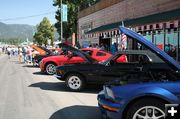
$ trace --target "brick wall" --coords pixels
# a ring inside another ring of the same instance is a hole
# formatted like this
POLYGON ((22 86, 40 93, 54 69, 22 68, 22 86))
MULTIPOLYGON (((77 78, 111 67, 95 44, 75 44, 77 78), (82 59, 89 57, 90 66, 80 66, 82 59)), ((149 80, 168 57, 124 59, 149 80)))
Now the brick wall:
POLYGON ((102 0, 102 1, 93 7, 93 6, 85 10, 80 12, 80 17, 78 21, 79 27, 79 31, 80 33, 82 29, 80 28, 84 25, 92 23, 91 24, 91 29, 104 25, 120 21, 128 19, 131 19, 145 16, 153 14, 167 11, 175 9, 180 8, 180 0, 102 0), (104 4, 100 3, 103 2, 104 4))

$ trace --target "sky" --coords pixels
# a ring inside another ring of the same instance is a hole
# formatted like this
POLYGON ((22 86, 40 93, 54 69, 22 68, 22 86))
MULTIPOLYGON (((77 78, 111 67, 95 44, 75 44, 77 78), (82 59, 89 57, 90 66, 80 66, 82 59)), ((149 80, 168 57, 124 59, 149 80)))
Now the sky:
POLYGON ((55 16, 55 12, 57 9, 57 7, 55 7, 51 4, 53 4, 53 0, 0 0, 0 22, 2 22, 6 24, 23 24, 34 25, 34 26, 40 23, 44 17, 46 17, 50 20, 51 24, 54 24, 56 21, 55 16))

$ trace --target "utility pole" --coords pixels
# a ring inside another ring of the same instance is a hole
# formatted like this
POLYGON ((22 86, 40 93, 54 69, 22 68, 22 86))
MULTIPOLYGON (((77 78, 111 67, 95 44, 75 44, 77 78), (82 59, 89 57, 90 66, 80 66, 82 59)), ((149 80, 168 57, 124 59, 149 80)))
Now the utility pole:
POLYGON ((61 3, 60 2, 61 9, 60 7, 61 15, 61 43, 63 39, 63 24, 62 15, 63 11, 62 6, 62 0, 60 1, 61 3))

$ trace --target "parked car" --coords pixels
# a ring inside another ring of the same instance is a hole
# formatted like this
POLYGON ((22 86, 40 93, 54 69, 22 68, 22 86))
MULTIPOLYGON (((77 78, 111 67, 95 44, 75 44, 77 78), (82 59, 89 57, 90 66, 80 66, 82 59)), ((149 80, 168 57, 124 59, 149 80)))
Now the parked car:
MULTIPOLYGON (((79 63, 83 63, 86 61, 83 58, 73 53, 69 52, 68 52, 69 54, 60 55, 56 56, 52 56, 45 58, 42 59, 40 65, 41 72, 44 72, 51 75, 54 74, 55 74, 56 70, 56 66, 67 64, 72 64, 72 63, 76 64, 79 63)), ((84 48, 80 50, 85 53, 86 53, 91 57, 97 60, 97 61, 101 61, 105 60, 113 55, 111 55, 111 54, 100 50, 95 48, 84 48)), ((64 44, 65 45, 71 47, 71 46, 64 44)), ((74 49, 76 50, 75 47, 74 49)))
MULTIPOLYGON (((41 60, 44 58, 51 56, 61 55, 61 49, 59 48, 49 48, 51 49, 46 49, 46 53, 42 55, 36 55, 33 60, 33 64, 36 66, 39 66, 41 60)), ((43 49, 45 49, 44 47, 43 49)))
MULTIPOLYGON (((90 57, 86 54, 80 51, 70 47, 68 49, 77 55, 82 57, 87 62, 77 64, 73 64, 61 66, 56 67, 56 73, 55 77, 59 79, 60 80, 65 81, 67 87, 71 90, 76 91, 80 91, 84 89, 87 83, 88 84, 103 84, 108 81, 116 79, 121 79, 122 74, 127 73, 125 72, 136 71, 146 70, 149 68, 155 66, 151 64, 154 64, 159 65, 165 68, 170 68, 166 65, 164 65, 164 61, 162 60, 153 53, 149 51, 138 50, 122 51, 119 52, 115 55, 102 62, 98 62, 90 57)), ((63 46, 66 47, 68 46, 63 46)))
POLYGON ((126 71, 126 73, 122 74, 121 79, 116 80, 112 80, 104 85, 103 90, 99 93, 97 98, 98 102, 103 118, 107 119, 165 119, 165 104, 180 104, 180 65, 172 58, 153 44, 144 38, 140 35, 124 27, 120 27, 120 31, 125 34, 132 39, 137 41, 145 46, 154 53, 160 58, 164 61, 164 65, 162 64, 154 64, 150 63, 146 70, 126 71))

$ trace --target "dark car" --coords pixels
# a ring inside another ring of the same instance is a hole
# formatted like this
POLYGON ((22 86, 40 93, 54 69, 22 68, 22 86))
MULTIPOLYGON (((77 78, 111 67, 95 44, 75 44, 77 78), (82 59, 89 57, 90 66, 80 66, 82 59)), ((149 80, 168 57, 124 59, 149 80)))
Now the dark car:
POLYGON ((74 91, 79 91, 83 89, 86 85, 87 84, 93 84, 91 83, 98 84, 103 84, 108 81, 121 78, 121 76, 127 73, 137 71, 145 71, 149 69, 150 68, 157 68, 158 71, 158 66, 160 66, 169 69, 168 65, 164 64, 164 61, 162 60, 153 53, 147 50, 122 51, 104 61, 105 62, 99 62, 88 55, 87 54, 80 51, 69 46, 63 46, 80 56, 86 60, 87 61, 82 63, 77 64, 73 64, 61 66, 56 67, 56 73, 55 77, 56 77, 61 80, 66 82, 67 87, 74 91))
POLYGON ((176 109, 177 113, 170 114, 171 109, 175 109, 172 105, 176 105, 180 104, 180 65, 172 58, 149 41, 144 38, 140 35, 124 27, 120 27, 120 31, 122 32, 132 39, 137 41, 145 46, 150 50, 156 54, 160 58, 164 61, 164 64, 156 65, 158 64, 152 65, 150 64, 146 70, 136 71, 130 72, 132 71, 127 71, 125 75, 121 75, 121 79, 117 80, 112 80, 104 85, 103 90, 99 93, 97 98, 100 109, 102 114, 102 118, 107 119, 163 119, 167 118, 168 119, 172 118, 175 119, 179 119, 180 114, 176 109))

